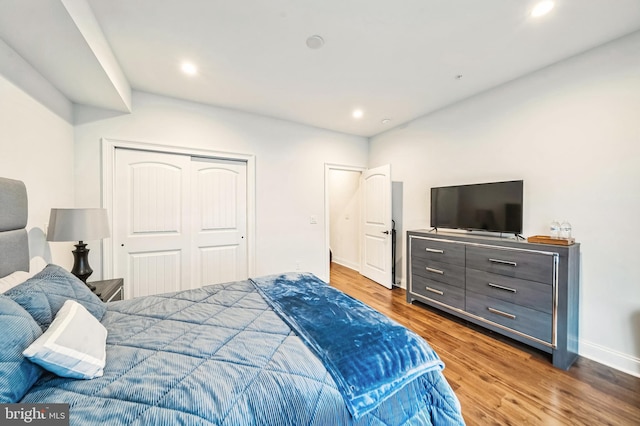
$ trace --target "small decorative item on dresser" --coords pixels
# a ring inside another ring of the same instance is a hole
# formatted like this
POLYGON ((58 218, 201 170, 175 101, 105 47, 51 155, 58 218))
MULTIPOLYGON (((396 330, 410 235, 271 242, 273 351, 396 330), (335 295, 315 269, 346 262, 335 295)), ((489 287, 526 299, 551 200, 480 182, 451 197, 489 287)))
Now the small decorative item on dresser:
POLYGON ((94 293, 104 302, 118 301, 123 300, 123 278, 118 278, 116 279, 112 279, 92 282, 96 289, 94 293))
POLYGON ((560 238, 565 239, 570 239, 571 237, 572 229, 571 225, 567 220, 563 220, 563 221, 560 226, 560 238))
POLYGON ((553 220, 551 223, 550 228, 550 237, 556 239, 556 238, 560 238, 560 224, 557 220, 553 220))

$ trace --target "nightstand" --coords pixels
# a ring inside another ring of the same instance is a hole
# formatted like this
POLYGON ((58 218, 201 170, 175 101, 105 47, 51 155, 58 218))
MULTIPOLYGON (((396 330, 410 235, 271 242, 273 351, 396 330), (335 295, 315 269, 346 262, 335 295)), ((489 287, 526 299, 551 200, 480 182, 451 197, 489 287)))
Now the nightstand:
POLYGON ((118 301, 123 299, 123 278, 118 278, 116 279, 112 279, 99 281, 95 281, 90 283, 96 287, 96 290, 94 292, 103 302, 118 301))

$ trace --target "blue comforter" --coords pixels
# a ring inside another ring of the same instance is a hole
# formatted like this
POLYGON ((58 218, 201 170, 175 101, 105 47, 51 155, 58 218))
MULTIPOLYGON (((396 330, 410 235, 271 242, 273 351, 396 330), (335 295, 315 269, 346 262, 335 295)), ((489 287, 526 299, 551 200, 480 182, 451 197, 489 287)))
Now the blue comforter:
POLYGON ((429 371, 413 380, 357 420, 349 412, 334 380, 323 364, 266 302, 248 280, 180 292, 111 303, 102 321, 108 330, 107 363, 102 377, 91 380, 76 380, 47 375, 38 381, 21 402, 69 402, 71 425, 340 425, 462 424, 458 401, 439 370, 429 371))
POLYGON ((443 369, 444 365, 425 340, 418 335, 359 301, 328 285, 312 274, 289 273, 256 278, 251 280, 276 312, 283 318, 324 363, 335 382, 354 418, 358 418, 373 409, 408 383, 429 371, 443 369))

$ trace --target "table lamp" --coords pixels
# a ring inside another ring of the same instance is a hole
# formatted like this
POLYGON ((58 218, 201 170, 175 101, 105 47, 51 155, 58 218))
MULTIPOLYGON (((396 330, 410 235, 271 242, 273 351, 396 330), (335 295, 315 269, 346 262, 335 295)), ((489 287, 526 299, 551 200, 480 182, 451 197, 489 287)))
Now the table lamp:
POLYGON ((106 209, 98 208, 55 208, 51 210, 47 236, 47 241, 57 242, 68 241, 78 241, 78 244, 75 245, 76 249, 72 251, 74 258, 74 264, 71 273, 77 277, 82 281, 93 291, 96 287, 86 282, 86 281, 93 271, 90 266, 88 260, 88 254, 90 250, 86 248, 87 244, 82 241, 99 240, 110 236, 107 212, 106 209))

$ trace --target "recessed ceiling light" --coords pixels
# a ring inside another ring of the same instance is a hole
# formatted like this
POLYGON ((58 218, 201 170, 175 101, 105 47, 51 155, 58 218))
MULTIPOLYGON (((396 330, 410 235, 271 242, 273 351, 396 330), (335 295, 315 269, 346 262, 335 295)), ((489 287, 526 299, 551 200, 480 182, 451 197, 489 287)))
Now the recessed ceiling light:
POLYGON ((381 122, 381 123, 385 125, 390 123, 391 121, 391 119, 385 118, 386 119, 382 119, 381 122))
POLYGON ((321 48, 324 44, 324 40, 321 36, 317 35, 313 35, 309 37, 308 37, 306 41, 306 45, 311 49, 317 49, 321 48))
POLYGON ((554 7, 554 2, 549 0, 540 2, 532 9, 531 14, 532 17, 539 17, 545 15, 551 11, 554 7))
POLYGON ((181 69, 185 74, 190 75, 196 75, 197 73, 197 68, 194 64, 187 62, 183 62, 181 65, 181 69))
POLYGON ((357 109, 353 111, 352 116, 357 119, 359 119, 363 117, 363 111, 361 109, 357 109))

